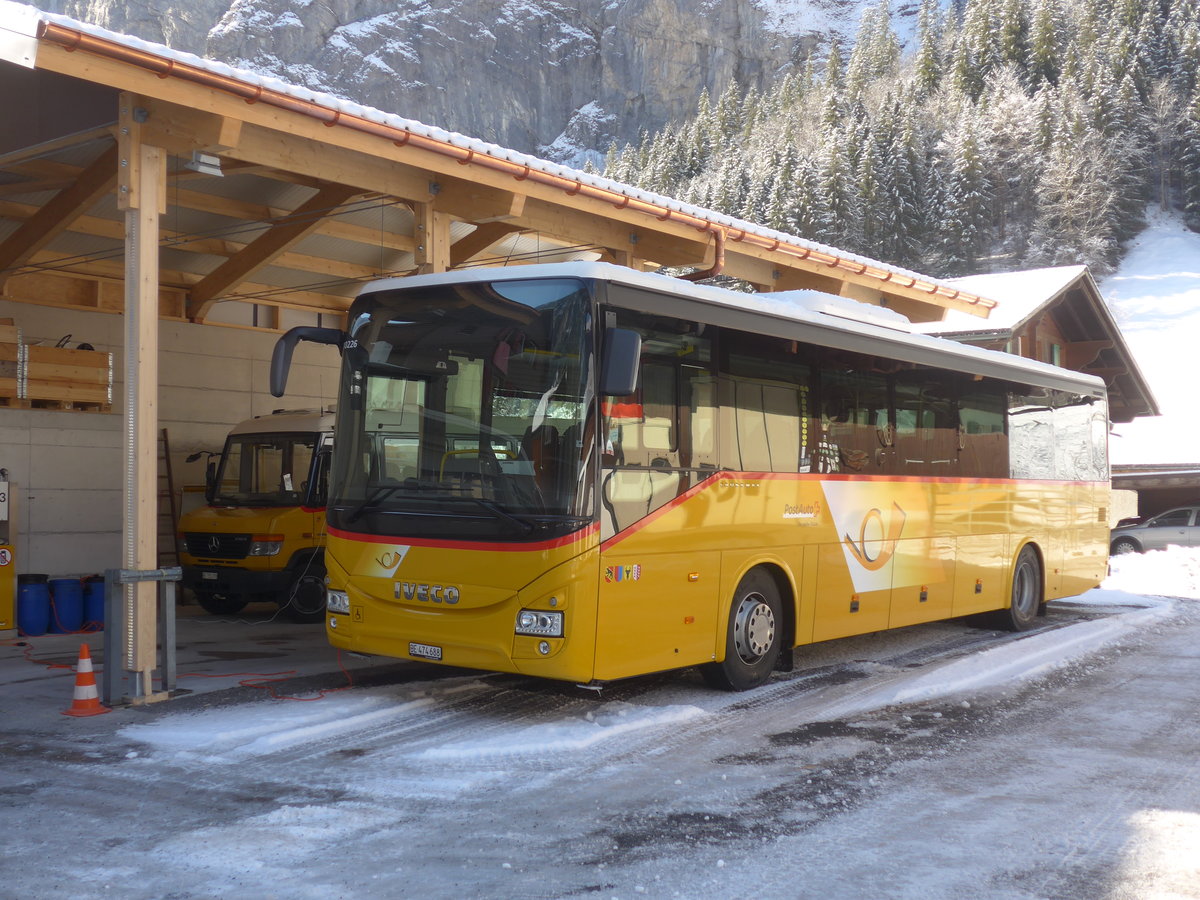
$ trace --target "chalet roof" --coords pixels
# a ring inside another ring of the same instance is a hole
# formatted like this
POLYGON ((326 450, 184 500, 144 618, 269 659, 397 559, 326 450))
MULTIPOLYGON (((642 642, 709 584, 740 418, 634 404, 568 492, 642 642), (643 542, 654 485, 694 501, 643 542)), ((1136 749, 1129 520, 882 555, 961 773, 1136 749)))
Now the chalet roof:
POLYGON ((1158 405, 1088 267, 1077 265, 954 278, 951 282, 968 290, 984 292, 998 302, 985 321, 947 310, 939 320, 913 323, 913 331, 971 343, 994 344, 1010 341, 1047 315, 1052 316, 1067 343, 1065 365, 1103 377, 1108 386, 1112 421, 1124 422, 1136 417, 1159 415, 1158 405))
POLYGON ((913 324, 914 331, 939 335, 1018 330, 1089 271, 1085 265, 1074 265, 999 273, 981 274, 948 279, 948 282, 967 290, 976 291, 997 301, 997 305, 983 321, 948 310, 941 319, 913 324))

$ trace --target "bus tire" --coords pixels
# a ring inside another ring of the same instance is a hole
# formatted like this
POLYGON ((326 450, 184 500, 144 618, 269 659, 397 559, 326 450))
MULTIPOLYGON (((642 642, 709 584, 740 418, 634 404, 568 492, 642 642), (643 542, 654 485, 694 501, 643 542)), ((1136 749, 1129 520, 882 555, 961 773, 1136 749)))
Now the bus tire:
POLYGON ((762 685, 774 670, 781 651, 783 627, 782 608, 778 587, 769 574, 762 569, 752 569, 739 582, 729 610, 724 661, 707 664, 701 667, 702 676, 710 686, 727 691, 743 691, 762 685))
POLYGON ((247 600, 239 596, 233 596, 200 591, 194 592, 196 602, 208 613, 217 616, 224 616, 238 614, 247 604, 247 600))
POLYGON ((297 567, 296 572, 284 595, 284 611, 292 621, 300 623, 323 622, 326 608, 325 589, 325 579, 326 571, 322 556, 316 556, 305 561, 297 567))
POLYGON ((1013 572, 1009 607, 995 613, 995 625, 1001 629, 1018 632, 1027 630, 1033 626, 1043 602, 1043 587, 1041 563, 1037 552, 1033 546, 1027 545, 1019 552, 1013 572))

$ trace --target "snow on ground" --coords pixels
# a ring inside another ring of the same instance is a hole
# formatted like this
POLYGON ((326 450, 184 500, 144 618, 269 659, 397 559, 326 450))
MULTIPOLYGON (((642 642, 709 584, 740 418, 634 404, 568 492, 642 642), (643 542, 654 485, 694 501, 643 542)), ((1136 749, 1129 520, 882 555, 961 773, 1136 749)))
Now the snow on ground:
MULTIPOLYGON (((1170 616, 1177 598, 1200 599, 1200 549, 1176 549, 1113 557, 1111 574, 1101 587, 1064 603, 1110 613, 1094 619, 1000 643, 918 672, 871 679, 865 690, 854 688, 835 693, 813 710, 822 719, 835 719, 892 706, 974 694, 1039 677, 1094 653, 1170 616)), ((151 723, 126 726, 119 734, 179 760, 224 764, 385 727, 417 726, 421 719, 459 694, 483 693, 495 690, 474 675, 437 682, 357 691, 321 703, 256 703, 199 712, 163 716, 151 723)), ((548 753, 582 751, 632 733, 664 730, 712 714, 729 705, 733 697, 717 693, 691 694, 689 703, 678 703, 679 693, 666 692, 661 705, 614 701, 586 713, 572 707, 557 715, 520 718, 471 733, 451 732, 443 742, 423 743, 415 753, 420 761, 500 761, 548 753)))
POLYGON ((937 623, 811 645, 798 653, 798 669, 744 695, 707 690, 690 671, 634 680, 595 698, 522 679, 396 665, 363 685, 305 702, 235 702, 243 693, 195 693, 189 711, 165 706, 76 721, 54 715, 55 737, 24 728, 0 752, 0 825, 8 836, 0 876, 10 894, 54 900, 107 895, 139 900, 224 896, 493 898, 641 897, 725 900, 729 897, 922 900, 1200 896, 1200 772, 1194 686, 1200 678, 1200 548, 1114 558, 1112 574, 1098 590, 1053 605, 1042 627, 1020 636, 992 632, 960 622, 937 623))
POLYGON ((1112 462, 1119 464, 1200 463, 1200 448, 1196 444, 1194 380, 1184 362, 1195 357, 1200 327, 1200 235, 1187 229, 1179 216, 1153 207, 1145 230, 1131 245, 1117 272, 1100 284, 1137 362, 1160 406, 1163 415, 1115 426, 1111 447, 1112 462))

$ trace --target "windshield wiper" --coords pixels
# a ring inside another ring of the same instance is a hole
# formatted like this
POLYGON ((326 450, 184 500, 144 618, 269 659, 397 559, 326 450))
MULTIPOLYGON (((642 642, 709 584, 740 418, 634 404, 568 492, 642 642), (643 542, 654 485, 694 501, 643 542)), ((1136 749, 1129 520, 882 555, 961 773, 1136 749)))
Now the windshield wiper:
POLYGON ((348 523, 355 521, 367 510, 378 506, 383 500, 404 486, 403 484, 381 485, 375 492, 366 498, 348 514, 346 521, 348 523))

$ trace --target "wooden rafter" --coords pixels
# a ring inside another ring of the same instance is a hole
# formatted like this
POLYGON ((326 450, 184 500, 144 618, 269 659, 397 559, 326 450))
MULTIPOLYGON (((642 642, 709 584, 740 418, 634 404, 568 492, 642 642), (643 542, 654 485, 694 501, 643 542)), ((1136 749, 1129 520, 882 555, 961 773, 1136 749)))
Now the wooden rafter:
POLYGON ((520 226, 509 222, 492 222, 479 225, 474 232, 457 241, 451 246, 450 263, 451 269, 461 265, 490 247, 503 238, 508 235, 521 230, 520 226))
POLYGON ((188 304, 188 317, 201 322, 214 301, 255 272, 268 265, 291 246, 316 230, 324 217, 361 191, 342 185, 328 185, 300 206, 284 221, 272 227, 192 287, 188 304))
POLYGON ((0 245, 0 281, 4 280, 3 273, 25 263, 95 204, 99 198, 111 191, 116 183, 118 150, 115 144, 103 152, 95 161, 81 172, 73 184, 58 193, 0 245))
MULTIPOLYGON (((289 251, 279 255, 272 263, 276 266, 333 277, 360 280, 381 273, 377 267, 289 251)), ((174 250, 210 256, 231 257, 247 247, 246 243, 221 237, 193 237, 164 228, 160 233, 160 242, 174 250)), ((124 226, 117 220, 85 215, 78 218, 71 227, 71 232, 119 242, 124 240, 124 226)), ((21 220, 29 218, 37 211, 35 207, 0 200, 0 216, 21 220)), ((53 269, 58 258, 53 254, 42 252, 27 261, 26 268, 53 269)), ((88 260, 81 259, 68 267, 70 271, 78 271, 88 260)), ((411 237, 403 242, 401 249, 410 249, 411 237)), ((369 229, 363 229, 369 237, 375 234, 369 229)), ((322 233, 328 233, 323 226, 322 233)))
MULTIPOLYGON (((289 215, 288 210, 214 193, 179 188, 174 173, 168 193, 169 206, 204 212, 250 222, 267 222, 289 215)), ((379 229, 326 218, 320 223, 316 233, 340 239, 408 253, 414 249, 411 235, 383 231, 379 229)), ((66 164, 43 160, 35 160, 11 170, 63 184, 74 182, 82 170, 66 164)), ((317 188, 322 183, 306 177, 287 178, 276 169, 263 167, 253 167, 257 176, 288 183, 305 183, 317 188)), ((395 204, 396 199, 380 194, 379 201, 381 205, 395 204)), ((186 180, 208 177, 187 170, 186 180)), ((28 189, 22 191, 9 191, 10 194, 27 193, 28 189)), ((0 215, 10 215, 1 208, 0 215)), ((238 170, 237 174, 249 174, 238 170)), ((15 217, 24 217, 19 212, 15 217)))

